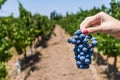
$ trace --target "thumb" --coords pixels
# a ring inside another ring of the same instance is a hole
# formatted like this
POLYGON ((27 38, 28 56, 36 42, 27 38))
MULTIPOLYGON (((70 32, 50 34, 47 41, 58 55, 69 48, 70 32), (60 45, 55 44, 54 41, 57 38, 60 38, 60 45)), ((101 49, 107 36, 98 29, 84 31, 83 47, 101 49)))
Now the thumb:
POLYGON ((102 32, 101 26, 96 26, 98 27, 92 27, 84 29, 83 32, 85 34, 91 34, 97 32, 102 32))

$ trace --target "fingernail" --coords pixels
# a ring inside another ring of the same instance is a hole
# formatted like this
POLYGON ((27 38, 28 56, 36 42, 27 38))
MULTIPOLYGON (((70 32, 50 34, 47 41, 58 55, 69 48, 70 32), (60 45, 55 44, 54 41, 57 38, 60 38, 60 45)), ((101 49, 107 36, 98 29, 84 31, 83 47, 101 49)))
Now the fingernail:
POLYGON ((88 30, 84 30, 83 33, 83 34, 87 34, 88 32, 88 30))

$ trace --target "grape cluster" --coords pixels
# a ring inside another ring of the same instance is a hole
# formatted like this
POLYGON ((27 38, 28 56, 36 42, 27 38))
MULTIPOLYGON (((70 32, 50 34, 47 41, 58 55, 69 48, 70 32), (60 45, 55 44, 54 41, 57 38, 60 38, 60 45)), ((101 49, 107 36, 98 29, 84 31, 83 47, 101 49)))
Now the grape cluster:
POLYGON ((74 49, 73 50, 75 54, 75 58, 77 67, 82 69, 86 69, 90 67, 89 66, 91 63, 91 56, 93 53, 93 48, 97 45, 97 41, 96 38, 92 37, 92 35, 87 35, 83 34, 80 30, 77 30, 74 34, 74 36, 73 37, 68 39, 68 42, 74 44, 74 49))

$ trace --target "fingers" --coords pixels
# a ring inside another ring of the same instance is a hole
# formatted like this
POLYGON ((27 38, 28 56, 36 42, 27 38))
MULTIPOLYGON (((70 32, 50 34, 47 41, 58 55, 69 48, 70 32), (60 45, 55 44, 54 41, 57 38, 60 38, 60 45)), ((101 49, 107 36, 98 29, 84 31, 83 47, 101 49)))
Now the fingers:
POLYGON ((84 30, 83 31, 84 34, 91 34, 97 32, 102 32, 102 28, 101 27, 103 26, 96 26, 98 27, 93 27, 87 28, 84 30))
MULTIPOLYGON (((80 28, 82 32, 87 28, 92 25, 96 26, 96 25, 100 24, 100 20, 98 16, 94 15, 96 16, 87 17, 80 25, 80 28)), ((91 28, 89 29, 91 30, 91 28)), ((96 28, 95 27, 95 29, 96 29, 96 28)), ((88 32, 89 32, 89 31, 88 30, 88 32)), ((92 31, 92 32, 93 32, 94 31, 92 31)), ((91 32, 91 31, 90 31, 90 32, 91 32)))

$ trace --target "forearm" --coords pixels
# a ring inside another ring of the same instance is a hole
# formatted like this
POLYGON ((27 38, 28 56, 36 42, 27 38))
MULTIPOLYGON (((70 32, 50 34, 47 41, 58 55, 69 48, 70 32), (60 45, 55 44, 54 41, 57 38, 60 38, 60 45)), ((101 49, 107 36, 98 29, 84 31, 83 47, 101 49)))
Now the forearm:
POLYGON ((120 21, 116 20, 114 26, 111 28, 113 28, 110 34, 114 37, 118 39, 120 39, 120 21))

